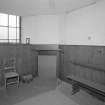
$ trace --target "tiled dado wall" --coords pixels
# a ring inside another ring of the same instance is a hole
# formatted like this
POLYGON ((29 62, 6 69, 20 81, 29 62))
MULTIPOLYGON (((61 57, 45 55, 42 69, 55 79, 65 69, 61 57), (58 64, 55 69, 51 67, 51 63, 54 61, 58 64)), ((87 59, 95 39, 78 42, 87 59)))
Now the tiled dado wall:
POLYGON ((64 79, 65 76, 70 75, 76 76, 80 78, 95 82, 96 83, 102 84, 105 85, 105 47, 103 46, 94 46, 78 45, 60 45, 59 48, 63 50, 62 51, 60 61, 60 68, 61 66, 59 73, 60 78, 64 79))

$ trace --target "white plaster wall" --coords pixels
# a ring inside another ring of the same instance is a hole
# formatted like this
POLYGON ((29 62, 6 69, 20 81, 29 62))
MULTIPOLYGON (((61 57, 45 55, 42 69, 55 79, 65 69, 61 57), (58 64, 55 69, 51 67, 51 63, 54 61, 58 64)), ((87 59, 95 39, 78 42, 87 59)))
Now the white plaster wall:
POLYGON ((105 1, 103 0, 102 1, 90 6, 71 12, 67 14, 66 13, 61 15, 41 15, 25 17, 22 18, 22 42, 25 43, 26 43, 26 37, 30 37, 31 41, 31 44, 63 44, 82 45, 105 45, 105 1))
POLYGON ((98 3, 91 6, 90 6, 80 9, 68 14, 67 15, 65 19, 65 27, 64 31, 65 29, 63 36, 62 34, 60 41, 61 39, 61 44, 65 44, 82 45, 105 45, 105 2, 103 1, 102 1, 98 3))
POLYGON ((65 33, 66 29, 65 30, 66 26, 66 22, 67 14, 65 13, 66 14, 59 15, 59 44, 63 44, 65 40, 64 41, 65 37, 65 33))
POLYGON ((58 44, 59 42, 59 18, 57 15, 38 15, 36 16, 22 17, 22 43, 26 43, 26 37, 30 37, 30 40, 31 44, 58 44))

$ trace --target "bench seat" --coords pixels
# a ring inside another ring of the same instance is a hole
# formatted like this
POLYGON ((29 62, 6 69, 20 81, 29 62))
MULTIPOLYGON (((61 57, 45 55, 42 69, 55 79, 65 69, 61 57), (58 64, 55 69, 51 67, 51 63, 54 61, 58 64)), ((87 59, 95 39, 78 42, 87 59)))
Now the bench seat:
MULTIPOLYGON (((98 98, 105 102, 105 85, 103 85, 89 81, 90 80, 86 80, 82 78, 80 78, 76 76, 72 75, 69 75, 65 77, 67 78, 67 79, 72 81, 72 83, 77 84, 76 85, 77 87, 76 91, 78 92, 78 87, 84 89, 86 89, 90 91, 94 94, 96 94, 94 95, 100 97, 98 98)), ((72 87, 75 88, 76 88, 76 87, 72 87)), ((75 94, 76 92, 73 93, 75 94)), ((76 90, 72 90, 74 91, 76 90)), ((72 84, 72 85, 73 85, 74 84, 72 84)))

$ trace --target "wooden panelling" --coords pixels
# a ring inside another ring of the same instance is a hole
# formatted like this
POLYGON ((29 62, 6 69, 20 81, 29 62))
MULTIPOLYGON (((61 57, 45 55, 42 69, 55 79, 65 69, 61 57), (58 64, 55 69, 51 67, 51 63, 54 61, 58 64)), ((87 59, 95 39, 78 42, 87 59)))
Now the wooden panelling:
POLYGON ((60 72, 62 72, 59 74, 63 75, 62 74, 66 76, 70 74, 71 75, 77 76, 77 77, 81 78, 97 83, 104 85, 105 85, 105 47, 103 46, 94 46, 78 45, 60 45, 59 47, 64 53, 64 55, 62 59, 63 60, 63 64, 62 64, 63 66, 60 72))
POLYGON ((93 50, 93 56, 91 58, 91 63, 94 65, 98 65, 96 66, 105 70, 105 47, 95 47, 93 50))
POLYGON ((76 60, 80 62, 90 63, 88 62, 90 61, 92 52, 90 51, 92 51, 92 47, 86 46, 88 47, 84 46, 79 46, 79 48, 77 52, 78 54, 78 58, 76 60))
POLYGON ((32 47, 31 45, 16 44, 0 44, 0 59, 4 59, 4 58, 6 59, 8 57, 16 57, 16 66, 17 72, 21 75, 29 73, 31 73, 35 75, 35 74, 37 70, 35 66, 36 64, 37 52, 34 50, 33 52, 32 47))
POLYGON ((34 49, 41 50, 58 50, 59 46, 55 44, 34 44, 36 45, 32 45, 33 50, 34 49))
POLYGON ((30 64, 35 60, 31 58, 31 52, 32 54, 30 47, 31 46, 17 46, 16 59, 17 57, 17 69, 19 73, 19 74, 23 74, 32 73, 32 69, 29 67, 31 67, 30 64))
MULTIPOLYGON (((20 76, 24 74, 28 74, 30 73, 34 76, 38 75, 38 51, 41 51, 40 54, 49 55, 47 54, 52 55, 58 54, 57 55, 58 57, 59 53, 58 52, 60 51, 56 52, 57 49, 58 51, 58 45, 54 45, 50 44, 43 45, 39 44, 41 45, 36 45, 20 44, 7 44, 1 43, 0 46, 0 59, 4 59, 4 58, 6 59, 8 57, 16 57, 16 68, 17 72, 21 75, 20 76)), ((2 84, 2 74, 0 71, 0 84, 2 84)), ((58 69, 58 66, 57 67, 58 69)))
POLYGON ((39 50, 38 53, 38 55, 57 55, 57 51, 55 50, 39 50))

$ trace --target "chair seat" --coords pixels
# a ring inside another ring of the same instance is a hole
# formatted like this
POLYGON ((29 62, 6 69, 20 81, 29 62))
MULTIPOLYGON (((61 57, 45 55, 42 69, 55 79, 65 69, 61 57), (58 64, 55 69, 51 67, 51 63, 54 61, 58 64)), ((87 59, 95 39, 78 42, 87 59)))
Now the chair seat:
POLYGON ((18 73, 14 72, 9 72, 4 74, 5 78, 9 78, 18 76, 18 73))

